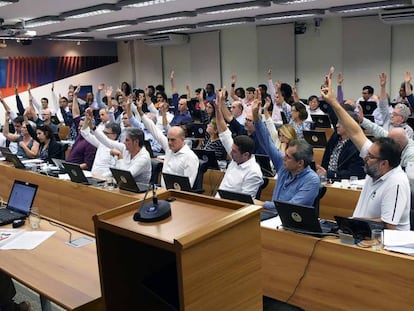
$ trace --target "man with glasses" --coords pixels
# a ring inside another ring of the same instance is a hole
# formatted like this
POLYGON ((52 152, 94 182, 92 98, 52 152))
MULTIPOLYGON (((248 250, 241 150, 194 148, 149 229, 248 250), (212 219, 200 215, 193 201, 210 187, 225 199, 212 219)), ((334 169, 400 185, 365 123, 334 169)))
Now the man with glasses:
POLYGON ((410 230, 410 188, 408 178, 400 166, 400 147, 394 140, 388 137, 381 137, 372 142, 367 138, 358 123, 353 120, 352 118, 337 101, 333 92, 331 79, 330 78, 328 87, 322 89, 321 93, 327 103, 329 103, 337 115, 339 120, 350 134, 350 138, 360 152, 360 156, 364 159, 365 165, 365 170, 367 174, 366 181, 353 214, 354 217, 366 218, 378 221, 382 221, 387 229, 410 230))
POLYGON ((275 210, 274 200, 279 200, 291 203, 312 206, 319 192, 320 180, 316 172, 311 169, 310 165, 313 160, 313 149, 305 140, 299 139, 290 141, 284 154, 273 144, 271 137, 259 115, 259 111, 261 100, 256 100, 252 107, 253 117, 258 141, 260 141, 266 153, 271 158, 278 175, 278 179, 272 197, 272 201, 264 202, 263 208, 270 210, 275 210))

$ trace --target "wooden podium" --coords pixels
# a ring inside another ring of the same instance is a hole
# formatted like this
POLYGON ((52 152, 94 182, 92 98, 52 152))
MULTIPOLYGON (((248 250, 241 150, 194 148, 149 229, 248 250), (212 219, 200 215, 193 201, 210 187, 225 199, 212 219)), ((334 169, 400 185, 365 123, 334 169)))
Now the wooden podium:
POLYGON ((173 196, 176 200, 171 203, 172 217, 156 223, 140 223, 133 220, 133 215, 141 203, 130 203, 115 209, 94 216, 101 285, 106 310, 258 310, 262 309, 261 264, 260 224, 259 219, 260 207, 254 205, 246 206, 240 203, 177 191, 168 191, 158 196, 159 201, 173 196))

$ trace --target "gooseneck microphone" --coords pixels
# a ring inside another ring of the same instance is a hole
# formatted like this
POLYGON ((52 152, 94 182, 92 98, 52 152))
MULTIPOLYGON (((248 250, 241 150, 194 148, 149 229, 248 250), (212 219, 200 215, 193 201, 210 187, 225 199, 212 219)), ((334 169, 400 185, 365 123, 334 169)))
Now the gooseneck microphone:
POLYGON ((152 184, 149 188, 144 197, 143 202, 140 207, 134 215, 133 217, 134 221, 147 222, 155 222, 160 221, 167 218, 171 216, 171 212, 170 203, 164 200, 158 200, 157 195, 155 189, 155 184, 152 184), (145 202, 146 197, 151 187, 153 193, 152 202, 145 202))

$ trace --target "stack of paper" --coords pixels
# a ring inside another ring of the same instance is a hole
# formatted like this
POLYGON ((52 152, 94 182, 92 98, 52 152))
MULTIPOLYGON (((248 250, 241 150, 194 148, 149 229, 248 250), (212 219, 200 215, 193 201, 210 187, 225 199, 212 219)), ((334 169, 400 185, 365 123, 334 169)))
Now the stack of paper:
POLYGON ((19 229, 0 229, 0 250, 15 249, 33 249, 39 245, 46 240, 56 232, 52 231, 27 231, 19 229))
POLYGON ((384 229, 384 249, 414 256, 414 231, 408 231, 390 230, 384 229))

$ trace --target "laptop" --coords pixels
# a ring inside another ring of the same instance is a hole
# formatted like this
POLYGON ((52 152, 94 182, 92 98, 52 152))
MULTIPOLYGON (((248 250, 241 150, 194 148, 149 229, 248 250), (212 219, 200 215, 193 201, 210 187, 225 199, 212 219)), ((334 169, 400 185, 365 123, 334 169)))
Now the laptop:
POLYGON ((175 175, 166 173, 162 173, 163 177, 166 187, 166 189, 171 189, 185 191, 192 192, 192 189, 190 183, 189 178, 185 176, 175 175))
POLYGON ((309 234, 314 235, 320 235, 337 232, 337 227, 336 223, 324 220, 319 220, 314 207, 299 204, 295 204, 277 200, 274 201, 276 209, 280 217, 282 224, 285 229, 301 233, 309 234))
POLYGON ((269 156, 262 154, 255 154, 255 157, 256 161, 260 166, 264 177, 274 177, 275 175, 270 163, 270 159, 269 156))
POLYGON ((209 169, 219 170, 220 169, 215 155, 215 152, 211 150, 197 149, 193 149, 193 151, 197 156, 200 160, 204 161, 209 169))
POLYGON ((311 117, 314 124, 315 128, 331 128, 331 122, 328 115, 321 115, 311 114, 311 117))
POLYGON ((190 127, 190 136, 196 138, 205 138, 206 130, 206 124, 200 123, 192 123, 190 127))
POLYGON ((7 147, 1 147, 0 145, 0 153, 6 152, 11 153, 13 152, 7 147))
POLYGON ((319 148, 325 148, 327 143, 326 133, 323 131, 312 131, 314 130, 306 131, 304 129, 303 134, 304 138, 312 147, 319 148))
POLYGON ((89 185, 106 182, 104 181, 106 180, 92 177, 86 177, 84 173, 79 164, 72 163, 66 162, 62 162, 63 165, 65 169, 65 171, 69 176, 72 182, 80 183, 82 184, 89 185))
POLYGON ((364 119, 365 118, 371 121, 371 122, 375 123, 375 119, 373 115, 364 115, 364 119))
POLYGON ((254 204, 254 201, 252 197, 248 194, 247 194, 236 192, 220 189, 218 189, 218 192, 221 198, 231 200, 237 201, 245 203, 254 204))
POLYGON ((366 219, 355 218, 351 218, 339 216, 334 216, 335 220, 337 223, 339 228, 342 232, 347 234, 351 234, 356 241, 360 241, 366 239, 371 239, 371 229, 384 229, 384 224, 381 222, 377 222, 366 219))
POLYGON ((124 190, 137 193, 142 193, 148 191, 149 188, 149 184, 137 183, 131 173, 131 172, 114 168, 110 168, 112 174, 121 190, 124 190))
POLYGON ((5 157, 6 161, 11 162, 12 162, 15 168, 22 169, 27 169, 26 167, 17 155, 10 152, 2 151, 3 156, 5 157))
POLYGON ((15 180, 10 193, 8 202, 6 208, 0 208, 0 225, 4 225, 12 223, 14 220, 23 219, 29 216, 32 206, 38 187, 37 185, 26 182, 15 180))
POLYGON ((377 103, 374 101, 360 101, 359 103, 361 106, 363 110, 363 114, 366 115, 371 115, 373 112, 377 107, 377 103))

